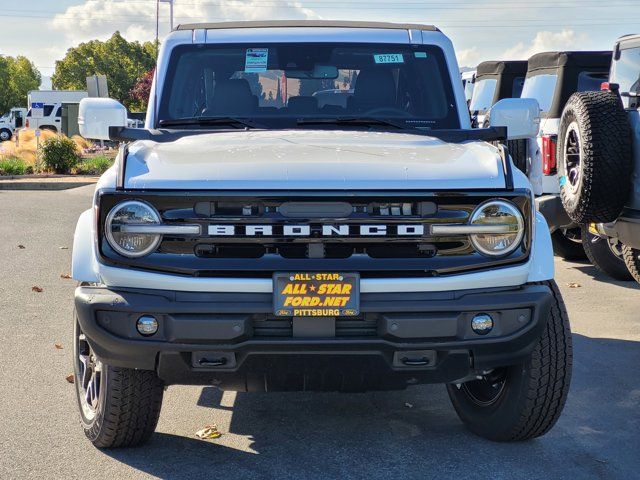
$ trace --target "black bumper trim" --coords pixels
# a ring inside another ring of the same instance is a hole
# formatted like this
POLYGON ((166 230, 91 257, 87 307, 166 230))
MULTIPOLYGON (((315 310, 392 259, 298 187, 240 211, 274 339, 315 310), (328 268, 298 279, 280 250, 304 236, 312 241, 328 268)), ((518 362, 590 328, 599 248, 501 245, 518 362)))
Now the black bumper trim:
POLYGON ((531 352, 545 325, 553 297, 547 286, 527 285, 522 287, 445 292, 361 294, 361 310, 366 319, 376 319, 377 329, 372 336, 323 338, 259 337, 254 334, 252 320, 268 318, 272 310, 271 294, 195 293, 130 289, 114 291, 106 288, 82 286, 77 288, 75 299, 78 321, 99 358, 109 365, 157 371, 166 384, 215 384, 223 388, 244 389, 248 378, 282 374, 278 367, 296 365, 297 378, 311 378, 318 368, 351 369, 355 378, 368 372, 379 388, 383 388, 380 378, 389 380, 393 388, 410 383, 451 382, 474 372, 520 362, 531 352), (160 328, 156 336, 163 340, 139 336, 135 330, 135 322, 141 314, 152 314, 159 319, 160 328), (474 334, 469 325, 473 313, 491 312, 496 324, 493 331, 485 336, 474 334), (397 352, 424 351, 437 360, 427 365, 396 365, 397 352), (202 367, 193 364, 194 354, 204 353, 208 363, 202 367), (265 365, 273 365, 274 370, 264 371, 265 365), (221 365, 213 365, 223 358, 221 365))

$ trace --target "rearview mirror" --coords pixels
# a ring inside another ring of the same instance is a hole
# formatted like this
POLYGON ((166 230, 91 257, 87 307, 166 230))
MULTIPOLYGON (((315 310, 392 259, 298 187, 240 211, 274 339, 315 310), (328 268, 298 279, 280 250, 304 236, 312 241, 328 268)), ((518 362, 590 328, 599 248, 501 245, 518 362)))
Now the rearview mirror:
POLYGON ((315 64, 313 70, 308 71, 296 70, 286 71, 286 77, 294 79, 335 79, 339 76, 338 68, 334 66, 328 65, 321 65, 315 64))
POLYGON ((78 123, 81 136, 88 139, 101 140, 110 140, 109 131, 110 127, 127 127, 127 111, 125 107, 115 100, 107 98, 86 98, 81 100, 79 107, 78 119, 78 123))
POLYGON ((537 100, 528 98, 507 98, 499 101, 490 108, 489 113, 489 125, 492 127, 507 127, 507 135, 509 140, 514 140, 530 138, 534 138, 538 135, 540 123, 540 109, 537 100))

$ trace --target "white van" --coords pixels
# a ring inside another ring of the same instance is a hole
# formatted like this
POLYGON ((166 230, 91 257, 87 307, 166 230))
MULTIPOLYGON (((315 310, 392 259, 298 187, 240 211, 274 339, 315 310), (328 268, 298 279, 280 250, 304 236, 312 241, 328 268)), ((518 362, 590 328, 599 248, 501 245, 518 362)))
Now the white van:
POLYGON ((58 90, 36 90, 28 92, 28 111, 26 117, 25 128, 49 130, 60 133, 62 121, 62 110, 63 104, 78 104, 84 98, 88 97, 88 91, 58 90), (42 103, 44 112, 43 118, 36 118, 32 116, 32 105, 35 103, 42 103))

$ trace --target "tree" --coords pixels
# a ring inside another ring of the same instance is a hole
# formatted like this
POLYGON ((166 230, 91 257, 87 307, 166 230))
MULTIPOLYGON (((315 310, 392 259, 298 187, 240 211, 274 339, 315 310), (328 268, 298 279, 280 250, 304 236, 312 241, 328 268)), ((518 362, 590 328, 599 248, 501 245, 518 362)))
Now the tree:
POLYGON ((132 90, 138 81, 146 73, 155 68, 155 58, 156 46, 155 42, 127 42, 117 30, 107 41, 92 40, 69 49, 63 59, 56 62, 56 68, 51 80, 56 89, 75 89, 84 90, 86 86, 86 77, 93 75, 106 75, 110 96, 121 101, 127 106, 135 106, 137 101, 132 95, 132 90))
POLYGON ((152 69, 140 77, 130 92, 130 96, 132 101, 130 108, 135 111, 146 111, 147 106, 150 95, 153 80, 155 69, 152 69))
POLYGON ((12 57, 8 56, 0 56, 0 114, 4 113, 13 107, 25 107, 27 104, 27 95, 29 91, 38 89, 41 82, 41 75, 32 62, 23 56, 12 57))

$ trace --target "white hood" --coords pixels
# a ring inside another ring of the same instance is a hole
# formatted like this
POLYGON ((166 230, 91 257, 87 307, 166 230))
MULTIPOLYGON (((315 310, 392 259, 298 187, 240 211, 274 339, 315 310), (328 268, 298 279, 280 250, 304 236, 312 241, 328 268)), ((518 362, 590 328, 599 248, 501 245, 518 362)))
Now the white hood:
POLYGON ((492 189, 505 187, 501 161, 496 148, 483 142, 447 143, 432 137, 389 132, 336 131, 327 130, 290 130, 286 131, 252 131, 222 132, 188 136, 174 142, 162 143, 142 140, 131 145, 125 169, 125 189, 184 189, 285 190, 444 189, 492 189))

